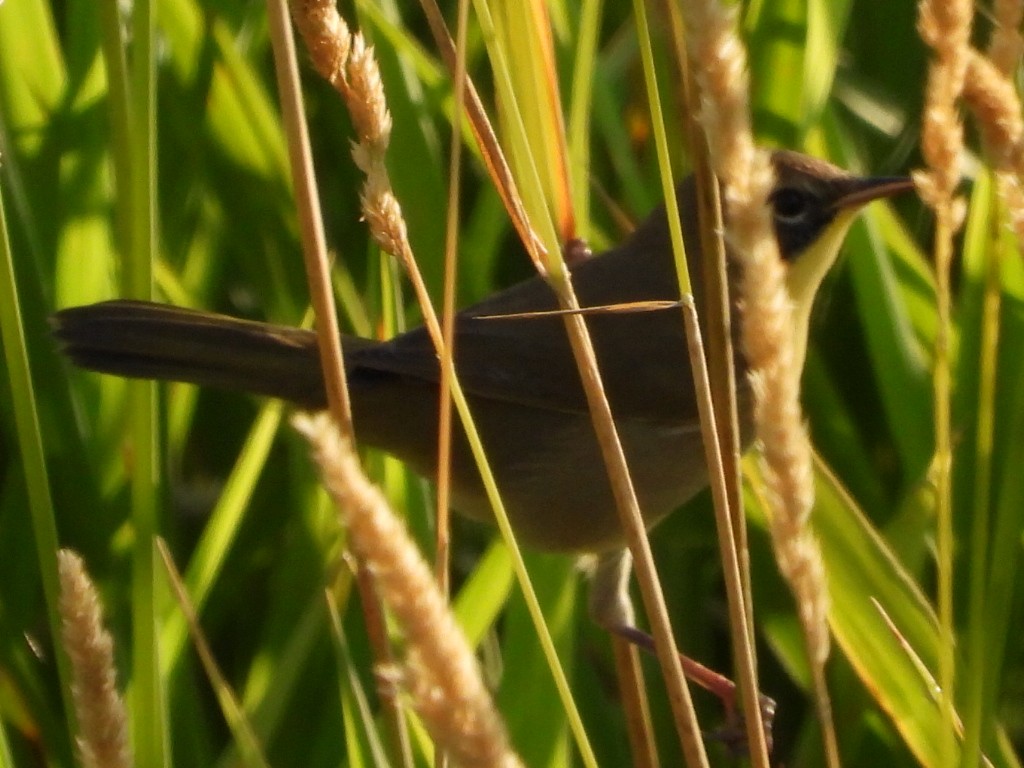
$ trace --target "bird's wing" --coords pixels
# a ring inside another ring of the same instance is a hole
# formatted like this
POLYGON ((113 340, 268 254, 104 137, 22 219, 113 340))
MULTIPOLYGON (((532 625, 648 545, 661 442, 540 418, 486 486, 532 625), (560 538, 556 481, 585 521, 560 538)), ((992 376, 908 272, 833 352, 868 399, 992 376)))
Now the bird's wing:
MULTIPOLYGON (((562 317, 505 318, 501 315, 542 312, 558 309, 553 292, 540 278, 534 278, 497 294, 457 314, 455 349, 458 376, 467 394, 553 410, 586 413, 588 406, 562 317)), ((587 321, 614 414, 619 418, 696 419, 682 317, 678 309, 658 311, 587 316, 587 321)), ((679 297, 669 257, 631 247, 622 246, 583 263, 573 270, 573 282, 582 306, 605 306, 618 302, 673 301, 679 297)), ((435 350, 427 332, 420 327, 386 343, 359 352, 353 361, 356 374, 360 368, 436 381, 439 375, 435 350)))

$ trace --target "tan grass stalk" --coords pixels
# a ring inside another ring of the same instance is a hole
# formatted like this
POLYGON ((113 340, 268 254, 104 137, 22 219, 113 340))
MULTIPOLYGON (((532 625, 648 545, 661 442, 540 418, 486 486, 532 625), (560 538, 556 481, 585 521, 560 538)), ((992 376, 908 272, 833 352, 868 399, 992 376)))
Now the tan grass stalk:
MULTIPOLYGON (((633 557, 634 569, 650 624, 655 647, 673 711, 676 726, 688 765, 706 765, 706 757, 675 642, 636 495, 597 366, 595 352, 584 321, 578 314, 580 307, 560 253, 564 247, 556 241, 554 229, 549 227, 548 252, 542 260, 531 252, 538 270, 555 293, 562 311, 568 338, 587 399, 588 407, 626 542, 633 557)), ((497 46, 492 50, 499 92, 510 97, 502 104, 514 113, 521 106, 515 96, 516 87, 509 81, 508 65, 497 46)), ((527 134, 525 117, 518 114, 508 120, 512 144, 528 154, 532 151, 541 156, 547 150, 536 145, 527 134)), ((536 195, 540 183, 533 160, 521 158, 524 177, 536 195)), ((648 36, 640 29, 639 36, 645 40, 648 36)), ((632 687, 633 683, 623 679, 623 685, 632 687)), ((501 4, 490 3, 497 10, 501 4)))
MULTIPOLYGON (((994 25, 987 58, 970 48, 963 97, 976 120, 987 159, 994 166, 996 185, 1018 243, 1024 241, 1024 192, 1022 188, 1022 131, 1021 104, 1013 81, 1024 47, 1019 29, 1024 13, 1023 0, 995 0, 992 9, 994 25)), ((984 735, 994 727, 984 705, 986 691, 993 683, 986 669, 994 660, 985 660, 986 604, 989 576, 985 565, 991 557, 991 523, 990 518, 992 462, 980 458, 975 467, 973 510, 971 514, 969 594, 969 617, 966 623, 964 669, 961 699, 966 727, 963 731, 962 764, 980 764, 985 761, 983 751, 984 735)), ((997 364, 1001 332, 1001 272, 1006 249, 1000 246, 1004 239, 994 231, 985 255, 979 374, 979 403, 974 451, 979 458, 991 455, 995 425, 994 410, 997 364)))
POLYGON ((620 637, 612 635, 612 648, 616 671, 616 677, 619 682, 619 696, 623 712, 630 747, 631 763, 634 768, 660 768, 660 764, 650 710, 649 698, 642 670, 639 650, 636 645, 620 637))
POLYGON ((963 127, 959 117, 957 103, 963 92, 970 55, 969 39, 972 10, 970 0, 923 0, 919 5, 918 31, 922 39, 934 52, 927 83, 921 146, 928 170, 917 175, 919 193, 926 204, 933 208, 942 225, 948 226, 950 236, 962 219, 962 208, 953 197, 960 178, 960 160, 963 149, 963 127))
POLYGON ((267 13, 274 53, 274 61, 289 154, 289 162, 295 194, 304 262, 316 322, 317 336, 328 406, 345 432, 352 433, 351 407, 345 377, 340 328, 338 323, 325 238, 309 138, 305 117, 294 42, 289 22, 286 0, 267 0, 267 13))
POLYGON ((342 515, 353 550, 373 573, 380 596, 402 630, 408 644, 401 677, 415 707, 438 744, 458 766, 520 766, 520 762, 510 748, 505 730, 483 681, 476 661, 429 569, 398 517, 389 508, 382 494, 364 475, 350 444, 324 413, 315 416, 297 415, 293 422, 310 442, 325 485, 342 515))
MULTIPOLYGON (((441 365, 451 367, 451 356, 443 353, 445 346, 442 331, 409 243, 400 205, 393 193, 384 161, 391 125, 378 68, 372 52, 359 34, 352 35, 331 0, 296 0, 293 6, 297 26, 306 40, 316 67, 342 96, 352 117, 359 140, 353 148, 353 159, 368 177, 361 195, 363 212, 373 238, 381 248, 399 260, 409 278, 423 314, 424 324, 439 355, 441 365)), ((543 650, 585 764, 595 765, 596 761, 544 619, 496 486, 459 382, 452 368, 450 372, 452 395, 501 533, 510 546, 514 567, 543 650)), ((529 231, 525 241, 535 263, 540 263, 539 242, 529 231)))
MULTIPOLYGON (((347 567, 355 574, 354 582, 360 598, 360 607, 373 662, 377 668, 386 669, 393 667, 395 651, 392 646, 384 609, 377 591, 373 574, 350 552, 346 551, 341 554, 342 559, 348 561, 347 567)), ((393 686, 378 686, 378 698, 385 713, 388 739, 388 748, 392 765, 409 768, 414 765, 410 732, 406 711, 400 700, 399 693, 393 686)))
POLYGON ((1007 206, 1008 213, 1018 239, 1024 241, 1024 145, 1024 121, 1021 114, 1021 104, 1014 83, 994 60, 987 59, 972 49, 969 54, 967 73, 964 86, 964 100, 974 114, 986 153, 997 172, 999 190, 1007 206))
POLYGON ((993 21, 993 31, 987 51, 989 59, 1004 75, 1011 75, 1015 70, 1024 51, 1024 38, 1021 34, 1020 28, 1024 15, 1024 3, 1020 0, 994 0, 991 10, 993 21))
POLYGON ((59 612, 62 620, 62 641, 71 663, 72 673, 72 695, 80 731, 76 740, 82 765, 86 768, 125 768, 134 765, 128 739, 128 722, 124 704, 117 689, 112 638, 103 626, 102 611, 97 593, 86 571, 82 559, 71 550, 64 549, 57 552, 60 584, 59 612))
MULTIPOLYGON (((446 215, 442 315, 441 321, 444 343, 441 351, 441 374, 439 380, 438 446, 436 500, 436 528, 434 562, 434 571, 439 590, 447 602, 450 598, 450 500, 452 425, 453 406, 450 377, 454 370, 455 316, 459 226, 459 198, 461 186, 462 137, 460 131, 453 130, 450 138, 447 211, 446 215)), ((455 101, 452 124, 459 126, 465 113, 466 47, 469 11, 468 0, 458 2, 457 43, 457 57, 454 81, 455 101)), ((446 753, 438 749, 434 762, 435 768, 446 768, 448 761, 446 753)))
MULTIPOLYGON (((435 558, 435 571, 441 591, 447 595, 449 591, 450 547, 450 473, 452 426, 452 403, 449 373, 454 370, 454 353, 459 223, 459 197, 461 185, 462 138, 459 131, 452 131, 449 148, 449 184, 446 217, 442 313, 443 357, 439 387, 437 500, 437 514, 435 558)), ((454 78, 455 98, 453 124, 460 125, 465 113, 466 70, 465 49, 468 30, 469 7, 468 0, 458 2, 457 43, 457 57, 454 78)))
MULTIPOLYGON (((824 732, 828 759, 836 765, 838 756, 823 669, 829 651, 828 596, 820 550, 808 523, 814 497, 810 444, 799 406, 800 361, 792 345, 793 310, 785 284, 785 270, 773 235, 768 199, 774 180, 769 156, 754 145, 749 118, 749 82, 745 52, 735 32, 735 11, 710 0, 691 0, 683 4, 690 51, 703 104, 701 118, 709 146, 712 166, 723 183, 728 242, 742 264, 743 343, 755 395, 754 419, 762 453, 772 510, 771 531, 778 565, 795 593, 816 684, 816 704, 824 732)), ((743 691, 749 713, 752 692, 743 691)))
MULTIPOLYGON (((632 555, 634 570, 650 625, 656 654, 659 661, 686 763, 692 766, 707 765, 707 758, 676 645, 637 497, 598 368, 595 351, 583 318, 578 314, 580 307, 565 263, 558 252, 553 250, 539 269, 558 298, 560 308, 566 312, 564 319, 566 331, 586 398, 591 419, 615 503, 615 507, 628 549, 632 555)), ((638 3, 638 34, 643 40, 649 37, 639 24, 643 3, 638 3)), ((520 137, 525 145, 530 145, 524 137, 520 137)), ((653 98, 652 107, 658 102, 653 98)))
POLYGON ((919 5, 918 31, 923 41, 933 49, 934 56, 929 67, 921 146, 928 170, 916 174, 918 190, 923 201, 933 209, 936 217, 934 249, 938 322, 933 380, 935 433, 936 543, 938 610, 940 629, 939 678, 942 694, 940 706, 946 725, 939 751, 952 764, 955 754, 953 568, 952 479, 953 445, 951 418, 951 298, 950 272, 953 254, 953 237, 962 222, 965 209, 964 202, 954 196, 960 178, 959 165, 963 147, 963 127, 958 114, 958 102, 963 92, 968 65, 972 7, 969 0, 923 0, 919 5))
POLYGON ((694 76, 695 63, 691 62, 686 50, 685 31, 680 7, 672 0, 664 0, 666 15, 670 20, 677 64, 679 69, 690 157, 699 193, 698 217, 702 243, 705 249, 702 274, 708 310, 704 320, 707 330, 706 350, 715 419, 715 430, 719 438, 729 513, 733 528, 749 631, 754 627, 750 581, 747 531, 741 496, 741 449, 739 433, 736 377, 732 325, 733 321, 728 283, 728 266, 724 240, 721 234, 724 230, 721 191, 710 163, 708 145, 700 119, 700 95, 694 76))
MULTIPOLYGON (((353 429, 340 332, 332 287, 330 262, 328 258, 299 76, 297 58, 286 0, 267 0, 268 21, 274 53, 274 61, 289 153, 289 162, 295 193, 303 256, 314 314, 328 406, 336 421, 344 432, 351 436, 353 429)), ((382 693, 381 701, 391 740, 392 756, 401 765, 411 765, 408 731, 403 710, 393 698, 382 693)), ((377 663, 387 663, 390 659, 390 649, 382 623, 374 621, 373 601, 362 602, 366 628, 377 663)), ((343 35, 321 37, 316 47, 321 59, 332 54, 344 59, 347 55, 349 43, 345 26, 340 24, 343 35)), ((369 578, 361 568, 358 583, 364 592, 369 578)))

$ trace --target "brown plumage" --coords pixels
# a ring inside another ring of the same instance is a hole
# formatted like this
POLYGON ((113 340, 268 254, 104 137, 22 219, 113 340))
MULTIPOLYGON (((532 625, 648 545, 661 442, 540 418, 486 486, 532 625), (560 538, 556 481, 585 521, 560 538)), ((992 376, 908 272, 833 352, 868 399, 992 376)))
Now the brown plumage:
MULTIPOLYGON (((561 317, 523 319, 480 317, 558 309, 553 292, 541 279, 533 277, 458 313, 455 336, 456 365, 516 533, 528 545, 550 550, 604 552, 623 546, 616 510, 561 317)), ((144 302, 115 301, 63 310, 54 315, 54 331, 68 357, 80 367, 124 376, 184 381, 284 398, 308 409, 326 405, 316 342, 313 333, 144 302)), ((653 524, 705 486, 707 478, 681 312, 669 310, 587 316, 587 322, 645 519, 653 524)), ((419 327, 383 343, 347 337, 343 341, 357 440, 389 451, 428 478, 436 472, 438 365, 427 331, 419 327)), ((861 179, 820 161, 790 152, 774 153, 778 181, 772 199, 776 235, 783 258, 793 263, 828 229, 837 213, 910 187, 907 179, 861 179)), ((572 280, 582 306, 679 299, 664 207, 659 207, 620 245, 572 267, 572 280)), ((491 514, 469 451, 459 431, 453 444, 452 485, 455 509, 484 520, 491 514)), ((701 250, 696 222, 694 182, 687 178, 677 189, 691 274, 698 275, 701 250)), ((750 404, 741 358, 739 368, 741 429, 746 441, 750 433, 750 404)), ((703 304, 699 284, 694 284, 698 312, 703 304)))

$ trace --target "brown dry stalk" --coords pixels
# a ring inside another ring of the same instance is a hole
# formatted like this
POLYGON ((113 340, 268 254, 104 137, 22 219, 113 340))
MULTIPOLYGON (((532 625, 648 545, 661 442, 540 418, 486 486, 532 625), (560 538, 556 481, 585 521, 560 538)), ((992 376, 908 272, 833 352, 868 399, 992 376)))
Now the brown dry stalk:
POLYGON ((923 0, 919 6, 918 30, 922 39, 935 53, 929 72, 922 129, 922 152, 929 169, 917 176, 919 194, 924 202, 934 209, 937 217, 949 217, 950 227, 957 229, 962 208, 954 203, 954 193, 960 179, 959 162, 963 147, 963 127, 957 111, 957 103, 963 91, 969 59, 969 41, 972 10, 969 0, 923 0))
POLYGON ((362 209, 373 238, 382 249, 400 259, 407 271, 411 271, 412 254, 408 242, 406 228, 400 205, 394 195, 384 160, 390 137, 392 122, 386 104, 381 76, 372 47, 367 45, 361 33, 352 34, 331 0, 306 0, 292 5, 297 27, 305 40, 315 67, 320 74, 331 83, 343 98, 351 116, 358 139, 352 148, 353 159, 367 177, 361 196, 362 209))
POLYGON ((972 49, 969 56, 963 96, 965 102, 975 116, 986 152, 997 172, 1000 193, 1003 197, 1013 226, 1019 240, 1024 241, 1024 188, 1020 185, 1024 174, 1024 121, 1021 114, 1021 103, 1014 85, 997 64, 972 49))
MULTIPOLYGON (((416 549, 378 491, 365 479, 347 444, 323 416, 318 422, 308 421, 302 429, 314 443, 327 486, 346 515, 352 547, 374 577, 382 599, 400 621, 410 642, 402 677, 414 704, 440 748, 457 764, 466 766, 519 765, 510 749, 502 724, 482 683, 472 653, 447 609, 445 598, 416 549)), ((429 299, 416 269, 400 204, 394 195, 384 160, 392 125, 375 56, 360 34, 352 35, 330 0, 312 0, 294 5, 297 26, 305 39, 317 70, 340 92, 350 113, 358 139, 352 148, 353 160, 367 177, 361 195, 361 206, 372 237, 383 250, 399 259, 412 280, 436 345, 441 343, 440 331, 429 307, 429 299)))
POLYGON ((802 361, 797 359, 792 346, 792 304, 785 286, 785 269, 772 233, 768 196, 774 181, 768 155, 754 146, 749 121, 749 83, 744 49, 735 34, 735 12, 715 3, 695 1, 685 4, 690 52, 704 105, 701 116, 715 173, 723 182, 730 249, 743 264, 743 342, 755 394, 755 423, 763 452, 765 475, 772 502, 772 537, 779 565, 798 597, 812 657, 821 664, 828 655, 829 639, 826 621, 828 601, 820 550, 807 524, 814 497, 810 445, 799 407, 799 378, 802 361))
POLYGON ((82 764, 86 768, 127 768, 133 764, 128 738, 128 722, 124 704, 117 689, 112 638, 103 626, 102 612, 97 593, 79 556, 70 550, 65 549, 58 552, 60 587, 59 611, 62 622, 62 641, 71 663, 72 673, 72 695, 79 726, 79 734, 76 740, 82 764))
MULTIPOLYGON (((352 114, 360 140, 353 149, 353 158, 368 177, 361 196, 363 212, 375 241, 403 265, 423 314, 423 320, 443 366, 448 360, 442 331, 421 274, 416 265, 399 204, 392 191, 384 160, 391 127, 378 68, 371 47, 365 46, 360 35, 351 35, 346 24, 337 13, 331 0, 296 0, 292 7, 297 26, 307 42, 317 68, 338 90, 352 114)), ((568 693, 568 686, 521 559, 515 554, 516 569, 529 607, 578 744, 588 764, 594 763, 594 759, 574 703, 568 693)), ((499 527, 514 550, 514 537, 478 441, 468 408, 457 379, 452 377, 452 394, 465 430, 470 439, 499 527)), ((525 239, 535 263, 539 263, 538 241, 532 236, 525 239)))
POLYGON ((402 252, 406 237, 400 206, 393 196, 384 158, 390 138, 392 123, 386 104, 380 72, 371 46, 367 45, 361 34, 352 35, 347 24, 337 12, 332 0, 307 0, 292 4, 296 25, 305 40, 315 68, 341 95, 351 116, 357 139, 352 151, 355 163, 368 176, 361 196, 363 209, 373 236, 383 250, 396 255, 402 252))
POLYGON ((921 199, 934 210, 936 220, 934 250, 938 323, 935 341, 933 384, 935 432, 935 460, 937 597, 941 647, 938 661, 941 696, 940 709, 948 727, 942 729, 943 739, 939 749, 941 755, 954 754, 955 691, 953 576, 954 541, 952 499, 953 440, 951 410, 952 385, 951 360, 952 311, 951 268, 953 256, 953 237, 963 220, 966 205, 954 195, 960 179, 960 160, 963 149, 963 126, 959 118, 958 103, 963 92, 969 59, 972 6, 970 0, 923 0, 919 5, 918 30, 922 40, 935 51, 929 69, 923 118, 921 148, 928 170, 917 172, 915 179, 921 199))
POLYGON ((1021 115, 1021 104, 1014 85, 993 62, 972 49, 968 54, 967 70, 963 93, 964 99, 977 119, 986 150, 997 167, 1021 172, 1024 168, 1024 148, 1021 143, 1024 132, 1024 122, 1021 115))
POLYGON ((749 116, 749 81, 745 51, 736 33, 736 11, 712 0, 690 0, 683 5, 687 26, 687 41, 703 106, 700 118, 708 141, 711 164, 724 187, 723 199, 727 225, 726 236, 731 252, 742 264, 741 294, 743 303, 742 338, 754 394, 754 422, 762 450, 762 460, 771 509, 771 534, 777 562, 796 597, 808 651, 815 667, 816 703, 826 739, 826 755, 832 764, 838 760, 828 694, 821 673, 829 652, 828 610, 829 600, 820 549, 808 522, 814 499, 813 477, 810 444, 798 401, 801 363, 792 345, 793 307, 785 283, 785 270, 773 235, 769 197, 775 179, 769 156, 754 145, 749 116))
POLYGON ((296 415, 294 424, 310 442, 325 485, 336 504, 346 526, 352 548, 373 575, 381 598, 403 631, 407 641, 406 659, 401 677, 413 703, 439 746, 460 766, 517 766, 521 764, 509 745, 505 729, 482 680, 476 660, 431 573, 400 519, 390 510, 382 494, 364 475, 350 444, 325 413, 314 416, 296 415))
MULTIPOLYGON (((466 77, 464 97, 467 117, 481 154, 481 159, 512 222, 537 271, 541 274, 545 274, 546 249, 528 219, 514 179, 482 103, 471 78, 466 77)), ((438 50, 454 80, 459 82, 456 46, 447 28, 442 13, 435 0, 419 0, 438 50)))
POLYGON ((1015 71, 1024 49, 1024 40, 1020 32, 1021 23, 1024 18, 1024 3, 1020 0, 994 0, 991 11, 994 26, 988 49, 988 56, 992 62, 1003 74, 1010 75, 1015 71))

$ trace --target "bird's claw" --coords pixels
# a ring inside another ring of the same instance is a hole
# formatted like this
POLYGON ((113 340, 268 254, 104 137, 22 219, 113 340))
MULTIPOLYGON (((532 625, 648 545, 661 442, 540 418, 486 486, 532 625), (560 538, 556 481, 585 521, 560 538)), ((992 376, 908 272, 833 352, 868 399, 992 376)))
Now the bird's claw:
MULTIPOLYGON (((723 743, 733 756, 741 756, 747 754, 749 750, 745 720, 742 713, 735 705, 735 701, 724 702, 726 709, 726 722, 722 727, 705 733, 706 738, 723 743)), ((767 751, 771 753, 773 742, 773 726, 776 709, 776 702, 762 693, 759 697, 763 730, 767 751)))

